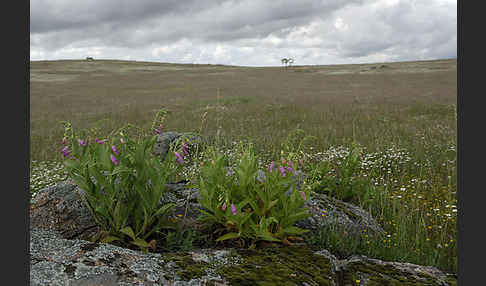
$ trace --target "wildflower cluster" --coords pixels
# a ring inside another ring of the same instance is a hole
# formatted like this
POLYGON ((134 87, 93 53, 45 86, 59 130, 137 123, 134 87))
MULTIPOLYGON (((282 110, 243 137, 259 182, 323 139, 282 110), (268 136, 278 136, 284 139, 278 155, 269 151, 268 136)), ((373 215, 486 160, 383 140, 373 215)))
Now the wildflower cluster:
POLYGON ((201 171, 200 183, 200 203, 203 208, 201 221, 219 228, 220 232, 224 233, 217 240, 237 239, 243 243, 250 243, 252 248, 259 241, 272 241, 290 244, 290 239, 301 234, 306 231, 292 225, 297 221, 309 216, 303 205, 309 198, 308 190, 298 189, 296 184, 297 180, 297 166, 290 160, 282 159, 280 163, 272 162, 265 171, 258 169, 257 159, 250 146, 240 154, 239 162, 234 169, 229 165, 226 157, 214 151, 210 151, 201 171))
POLYGON ((351 149, 341 149, 339 153, 332 150, 325 155, 328 155, 326 159, 315 164, 309 178, 311 184, 314 191, 330 195, 344 201, 362 204, 366 201, 373 199, 376 195, 377 190, 371 183, 369 178, 360 175, 360 170, 362 163, 363 149, 357 145, 353 145, 351 149))
POLYGON ((181 155, 177 156, 177 151, 172 150, 162 163, 152 152, 157 136, 151 136, 137 140, 133 140, 126 136, 121 130, 116 138, 94 138, 77 136, 69 124, 66 124, 65 135, 62 141, 64 145, 61 152, 65 159, 64 163, 69 174, 76 184, 83 200, 98 224, 102 227, 103 231, 98 238, 103 242, 111 242, 116 241, 122 244, 130 243, 139 247, 145 251, 149 248, 155 249, 156 240, 147 241, 154 235, 169 225, 167 219, 168 212, 173 208, 174 204, 159 204, 163 194, 166 189, 165 183, 175 177, 183 159, 181 155))

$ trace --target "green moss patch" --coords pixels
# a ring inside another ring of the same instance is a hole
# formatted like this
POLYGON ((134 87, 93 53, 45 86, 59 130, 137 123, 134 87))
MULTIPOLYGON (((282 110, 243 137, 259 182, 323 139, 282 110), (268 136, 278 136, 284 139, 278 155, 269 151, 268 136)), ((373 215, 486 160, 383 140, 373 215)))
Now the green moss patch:
POLYGON ((208 268, 210 264, 203 262, 197 262, 192 259, 192 255, 189 253, 173 253, 166 256, 168 262, 173 261, 179 266, 181 270, 176 273, 183 280, 188 281, 192 279, 200 278, 205 275, 208 268))
POLYGON ((336 280, 336 276, 333 270, 332 262, 326 257, 314 254, 308 247, 302 246, 293 246, 291 247, 283 247, 269 248, 254 250, 238 250, 238 254, 242 256, 242 262, 237 265, 224 266, 219 269, 217 273, 228 281, 233 285, 305 285, 304 282, 308 285, 334 285, 332 281, 336 280))

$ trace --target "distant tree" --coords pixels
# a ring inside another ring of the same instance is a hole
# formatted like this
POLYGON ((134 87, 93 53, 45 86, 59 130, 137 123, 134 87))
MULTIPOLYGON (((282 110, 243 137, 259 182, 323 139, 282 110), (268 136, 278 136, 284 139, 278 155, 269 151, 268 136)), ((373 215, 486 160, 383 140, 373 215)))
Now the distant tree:
POLYGON ((288 61, 288 59, 286 58, 282 58, 281 61, 283 65, 284 63, 285 67, 287 67, 288 61))
POLYGON ((285 67, 286 68, 292 64, 294 63, 294 59, 292 58, 282 58, 281 61, 283 65, 284 63, 285 67))

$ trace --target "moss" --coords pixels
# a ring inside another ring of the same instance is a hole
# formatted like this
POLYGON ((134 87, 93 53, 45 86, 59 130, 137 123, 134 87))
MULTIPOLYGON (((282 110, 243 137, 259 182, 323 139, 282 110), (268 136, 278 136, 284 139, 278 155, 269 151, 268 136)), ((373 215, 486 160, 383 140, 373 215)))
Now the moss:
MULTIPOLYGON (((362 261, 357 262, 353 262, 349 264, 347 270, 342 273, 343 281, 345 285, 347 284, 354 285, 356 278, 360 276, 360 274, 365 274, 366 278, 368 281, 367 285, 370 286, 388 285, 392 286, 396 285, 411 286, 427 286, 438 285, 438 281, 431 276, 424 274, 417 273, 414 275, 405 271, 401 271, 391 265, 383 265, 371 263, 366 263, 362 261)), ((457 280, 452 278, 451 281, 446 281, 451 285, 455 285, 457 280)))
POLYGON ((242 262, 237 265, 223 266, 216 272, 233 285, 301 285, 305 282, 309 285, 333 285, 332 281, 336 280, 335 274, 332 269, 332 262, 326 257, 314 254, 310 248, 302 246, 269 248, 254 250, 239 250, 238 253, 242 258, 242 262))
POLYGON ((179 266, 181 270, 176 273, 182 280, 188 281, 192 279, 199 278, 205 275, 208 268, 210 264, 203 262, 197 262, 192 259, 192 254, 183 252, 185 253, 175 253, 167 254, 166 258, 168 262, 175 262, 179 266))

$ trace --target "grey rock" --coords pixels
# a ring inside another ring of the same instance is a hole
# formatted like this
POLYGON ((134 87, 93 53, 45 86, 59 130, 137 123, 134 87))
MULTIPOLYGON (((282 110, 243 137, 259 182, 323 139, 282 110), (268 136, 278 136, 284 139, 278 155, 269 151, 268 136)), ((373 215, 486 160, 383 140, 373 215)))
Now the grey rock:
POLYGON ((338 272, 341 272, 344 281, 342 281, 343 285, 354 285, 355 281, 351 280, 351 278, 360 280, 360 285, 432 285, 443 286, 456 285, 457 281, 456 275, 445 273, 434 267, 430 266, 426 266, 400 262, 389 262, 371 258, 361 255, 357 255, 347 259, 338 262, 339 267, 338 272))
POLYGON ((43 229, 59 231, 64 238, 74 238, 87 239, 100 230, 93 218, 90 212, 81 199, 80 194, 77 190, 77 186, 69 181, 65 181, 41 190, 36 195, 33 199, 30 206, 30 228, 35 227, 43 229))
POLYGON ((315 230, 319 228, 328 226, 329 227, 339 226, 344 231, 353 236, 360 236, 364 233, 371 235, 375 235, 379 236, 384 234, 384 230, 382 228, 369 213, 358 207, 323 194, 314 193, 309 201, 308 199, 304 206, 308 209, 311 214, 311 216, 296 223, 296 226, 306 229, 315 230))
MULTIPOLYGON (((123 248, 108 244, 98 244, 76 239, 70 240, 64 239, 58 232, 51 230, 40 230, 35 228, 31 230, 30 249, 30 285, 239 285, 230 283, 231 278, 219 275, 221 267, 237 267, 241 265, 245 271, 257 271, 262 267, 267 267, 268 263, 280 263, 281 258, 271 259, 259 265, 245 265, 246 255, 255 255, 250 251, 236 251, 232 249, 199 249, 191 252, 171 253, 145 253, 123 248), (186 270, 183 265, 173 261, 176 256, 180 260, 189 261, 190 264, 203 266, 202 273, 186 275, 192 270, 186 270)), ((347 259, 339 260, 325 249, 310 254, 326 257, 328 268, 322 272, 327 274, 320 278, 327 280, 326 285, 356 285, 355 279, 360 279, 359 285, 437 285, 442 286, 457 285, 457 276, 445 273, 434 267, 397 262, 388 262, 361 256, 353 256, 347 259)), ((299 275, 309 275, 302 271, 304 265, 296 265, 295 272, 288 274, 290 279, 299 275)), ((305 282, 309 285, 322 285, 312 279, 305 282)), ((279 255, 279 251, 272 250, 264 255, 279 255)), ((305 263, 312 263, 313 259, 304 259, 305 263)))
POLYGON ((220 276, 203 277, 186 281, 180 278, 177 273, 183 269, 174 263, 168 263, 169 258, 157 253, 146 253, 123 248, 108 244, 98 244, 76 239, 72 240, 63 239, 57 231, 40 230, 33 227, 31 231, 31 239, 30 250, 31 258, 30 279, 31 285, 204 285, 212 279, 219 281, 223 280, 220 276))

